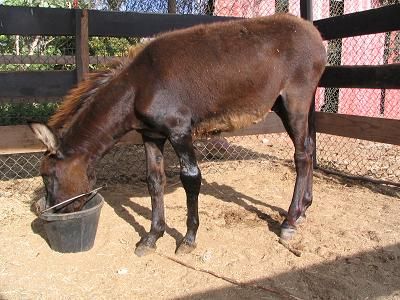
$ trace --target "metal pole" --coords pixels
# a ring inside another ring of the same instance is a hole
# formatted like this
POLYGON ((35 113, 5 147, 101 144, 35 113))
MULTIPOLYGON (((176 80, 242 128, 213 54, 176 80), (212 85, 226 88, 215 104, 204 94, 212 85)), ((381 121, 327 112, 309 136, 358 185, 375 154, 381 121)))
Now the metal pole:
POLYGON ((312 0, 300 0, 300 14, 302 18, 311 21, 313 21, 313 11, 312 9, 313 5, 312 0))

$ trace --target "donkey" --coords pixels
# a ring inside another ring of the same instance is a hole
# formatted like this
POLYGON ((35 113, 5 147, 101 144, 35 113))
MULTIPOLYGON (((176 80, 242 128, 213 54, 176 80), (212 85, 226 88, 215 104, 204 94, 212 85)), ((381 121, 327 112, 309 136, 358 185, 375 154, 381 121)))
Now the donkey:
MULTIPOLYGON (((150 232, 136 245, 135 253, 140 256, 150 253, 156 248, 156 242, 165 232, 165 221, 163 197, 165 182, 163 151, 166 140, 170 142, 179 159, 180 165, 180 178, 187 196, 187 232, 176 249, 176 253, 187 253, 193 250, 199 225, 198 200, 201 183, 201 174, 196 160, 192 136, 216 134, 241 128, 259 121, 273 109, 280 117, 295 147, 294 160, 297 174, 293 196, 286 218, 281 226, 281 238, 289 240, 295 233, 297 223, 305 216, 305 212, 312 202, 312 156, 314 145, 311 135, 313 130, 310 120, 313 97, 326 63, 326 53, 319 31, 309 22, 288 14, 278 14, 272 16, 207 24, 165 33, 138 49, 131 59, 122 60, 109 69, 91 74, 68 94, 57 112, 52 116, 47 124, 31 123, 30 127, 47 148, 40 170, 45 185, 47 204, 53 205, 73 196, 85 193, 93 188, 95 181, 95 164, 127 132, 135 130, 142 135, 146 154, 148 191, 151 197, 152 215, 150 232)), ((85 196, 59 210, 64 213, 80 210, 87 199, 85 196)))

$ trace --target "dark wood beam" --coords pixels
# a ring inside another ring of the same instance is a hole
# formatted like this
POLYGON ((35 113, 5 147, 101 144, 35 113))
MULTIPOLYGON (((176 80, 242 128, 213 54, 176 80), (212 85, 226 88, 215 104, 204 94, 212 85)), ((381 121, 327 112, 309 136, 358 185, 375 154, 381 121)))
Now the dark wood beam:
POLYGON ((89 10, 89 35, 94 36, 132 37, 150 37, 163 32, 184 28, 200 24, 217 22, 230 20, 236 18, 228 17, 219 17, 203 15, 187 15, 165 14, 149 14, 99 11, 89 10))
POLYGON ((75 35, 74 14, 74 10, 69 9, 28 7, 22 7, 4 6, 0 5, 0 34, 9 35, 46 35, 50 36, 69 35, 75 35))
POLYGON ((22 97, 26 98, 33 97, 63 97, 76 82, 76 75, 74 71, 28 71, 24 72, 0 72, 0 98, 15 98, 22 97))
POLYGON ((356 36, 362 35, 379 33, 391 31, 395 31, 400 29, 400 3, 379 8, 353 13, 343 15, 314 21, 314 25, 318 28, 321 33, 322 37, 326 40, 356 36))
POLYGON ((365 88, 378 89, 382 88, 389 89, 400 89, 400 64, 388 64, 390 65, 368 66, 327 66, 319 84, 320 87, 329 87, 352 88, 365 88))

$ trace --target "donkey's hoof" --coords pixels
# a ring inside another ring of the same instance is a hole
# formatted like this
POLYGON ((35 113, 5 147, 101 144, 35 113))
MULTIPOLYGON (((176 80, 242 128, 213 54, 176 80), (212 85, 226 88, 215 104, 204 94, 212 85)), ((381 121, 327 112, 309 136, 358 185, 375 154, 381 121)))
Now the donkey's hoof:
POLYGON ((295 236, 296 232, 296 228, 292 227, 281 227, 280 239, 286 241, 290 240, 295 236))
POLYGON ((156 248, 157 247, 152 247, 145 245, 138 245, 135 250, 134 253, 139 257, 145 256, 151 254, 155 252, 156 248))
POLYGON ((177 248, 175 252, 176 255, 182 255, 191 253, 196 247, 197 246, 196 243, 190 243, 184 240, 183 240, 179 246, 177 248))

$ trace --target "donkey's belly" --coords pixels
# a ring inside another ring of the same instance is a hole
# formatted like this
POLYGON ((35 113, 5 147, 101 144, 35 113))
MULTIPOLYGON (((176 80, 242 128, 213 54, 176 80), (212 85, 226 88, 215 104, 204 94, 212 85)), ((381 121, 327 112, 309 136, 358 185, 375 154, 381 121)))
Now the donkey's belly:
POLYGON ((216 134, 221 132, 232 131, 238 129, 244 128, 257 123, 263 120, 266 115, 270 111, 270 107, 266 108, 260 109, 236 111, 232 111, 224 112, 215 116, 210 117, 205 119, 199 123, 195 125, 194 130, 194 134, 197 136, 204 136, 216 134))

